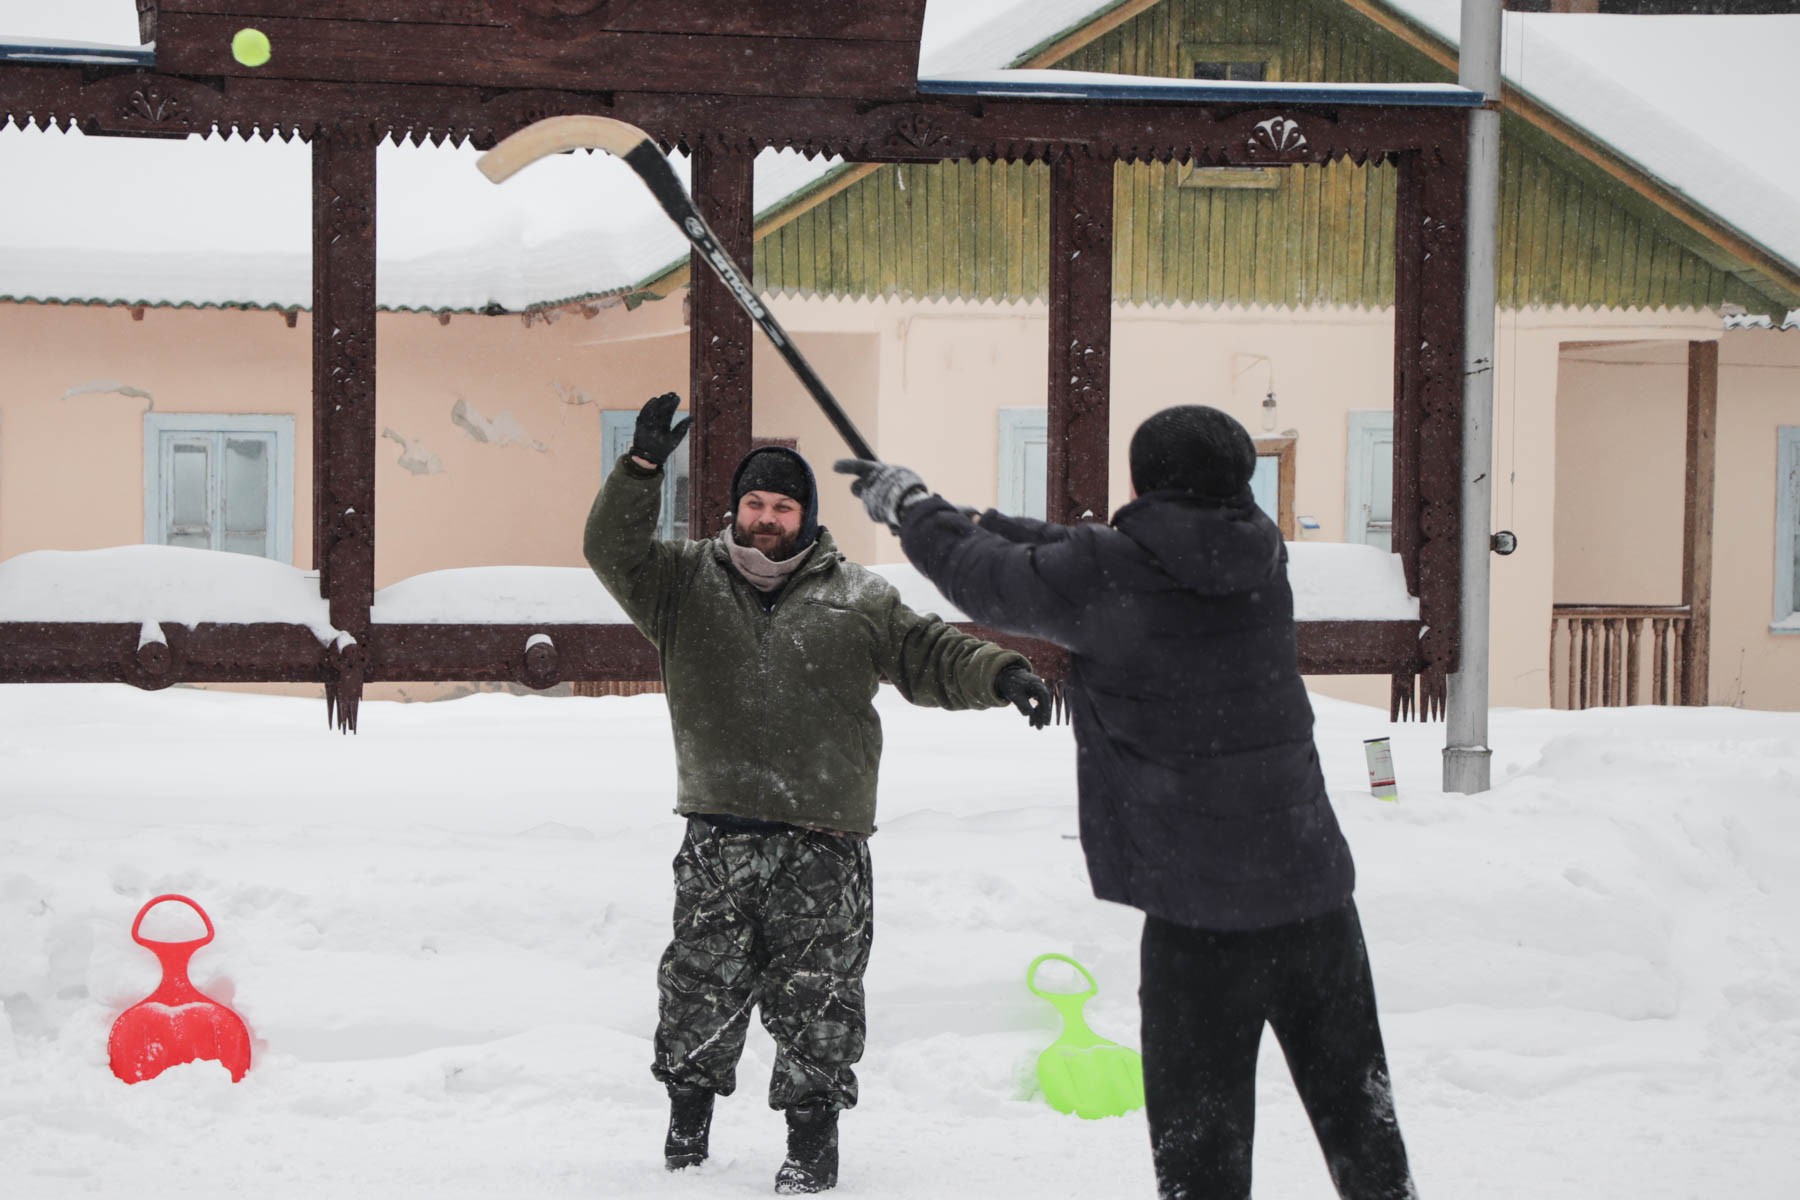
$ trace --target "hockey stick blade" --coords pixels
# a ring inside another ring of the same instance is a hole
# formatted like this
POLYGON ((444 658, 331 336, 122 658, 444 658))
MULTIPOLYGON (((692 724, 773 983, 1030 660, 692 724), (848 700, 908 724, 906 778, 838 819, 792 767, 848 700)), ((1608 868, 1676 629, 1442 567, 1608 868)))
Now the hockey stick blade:
POLYGON ((771 312, 756 295, 747 277, 719 242, 656 144, 644 130, 613 118, 590 115, 565 115, 540 120, 510 135, 478 159, 477 166, 488 179, 499 184, 541 157, 576 149, 602 149, 621 159, 641 178, 659 204, 721 280, 738 303, 760 327, 857 458, 877 460, 874 451, 771 312))

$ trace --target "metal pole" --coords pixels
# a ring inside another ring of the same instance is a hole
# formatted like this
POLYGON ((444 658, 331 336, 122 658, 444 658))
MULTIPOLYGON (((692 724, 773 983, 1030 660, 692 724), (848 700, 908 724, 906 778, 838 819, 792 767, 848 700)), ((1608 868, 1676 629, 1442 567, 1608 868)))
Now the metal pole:
POLYGON ((1448 678, 1446 745, 1443 754, 1444 791, 1467 795, 1489 790, 1491 750, 1488 746, 1492 423, 1495 328, 1495 290, 1500 142, 1502 0, 1462 0, 1459 83, 1484 94, 1485 103, 1470 115, 1469 136, 1464 317, 1465 330, 1463 452, 1461 496, 1461 580, 1459 669, 1448 678))

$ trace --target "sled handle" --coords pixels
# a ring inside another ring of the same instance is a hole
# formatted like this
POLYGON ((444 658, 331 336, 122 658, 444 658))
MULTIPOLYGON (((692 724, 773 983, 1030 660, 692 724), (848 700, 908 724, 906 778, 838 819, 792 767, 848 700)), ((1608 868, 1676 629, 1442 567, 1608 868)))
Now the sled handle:
POLYGON ((1098 986, 1093 976, 1081 963, 1071 957, 1058 953, 1046 953, 1040 955, 1032 961, 1027 970, 1027 986, 1030 991, 1054 1004, 1072 999, 1085 1000, 1097 994, 1098 986), (1071 966, 1086 979, 1089 988, 1084 992, 1047 992, 1038 987, 1035 977, 1039 967, 1047 961, 1057 961, 1071 966))
POLYGON ((140 945, 153 950, 158 946, 189 946, 197 948, 206 945, 214 939, 215 931, 208 915, 200 905, 187 896, 178 894, 163 894, 150 899, 140 908, 131 930, 131 938, 140 945), (171 901, 180 902, 189 906, 201 917, 206 929, 206 936, 200 939, 177 943, 148 941, 140 935, 142 921, 150 909, 161 903, 171 901))
POLYGON ((643 130, 617 119, 593 115, 573 114, 544 119, 527 126, 506 137, 477 160, 478 169, 493 182, 500 183, 540 158, 575 149, 602 149, 620 158, 648 139, 643 130))

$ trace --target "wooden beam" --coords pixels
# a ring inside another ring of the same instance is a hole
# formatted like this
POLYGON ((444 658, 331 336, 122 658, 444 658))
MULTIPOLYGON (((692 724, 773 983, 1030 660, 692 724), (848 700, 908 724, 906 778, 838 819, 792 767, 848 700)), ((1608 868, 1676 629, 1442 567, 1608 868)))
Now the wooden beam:
MULTIPOLYGON (((737 463, 752 447, 753 322, 711 268, 700 262, 697 249, 691 254, 690 409, 694 422, 690 430, 690 535, 699 538, 716 533, 731 505, 730 482, 737 463)), ((694 150, 691 179, 695 203, 727 252, 741 265, 753 262, 752 155, 718 149, 703 143, 694 150)))
POLYGON ((568 36, 551 39, 503 27, 484 28, 432 22, 258 18, 257 27, 269 37, 273 54, 266 64, 253 68, 236 62, 230 45, 244 18, 223 15, 162 13, 156 59, 160 70, 182 75, 387 84, 453 85, 489 88, 565 88, 589 91, 622 91, 830 97, 853 95, 889 101, 911 99, 917 92, 917 47, 908 42, 786 37, 748 38, 701 33, 622 32, 570 23, 568 36))
POLYGON ((328 676, 328 652, 306 626, 268 622, 233 624, 202 622, 191 627, 172 620, 161 623, 163 642, 142 642, 144 622, 0 622, 0 683, 120 682, 151 691, 183 682, 321 682, 328 676))
MULTIPOLYGON (((141 622, 0 622, 0 683, 116 682, 153 690, 184 682, 322 682, 333 678, 333 659, 308 627, 281 623, 162 625, 167 642, 141 646, 141 622)), ((366 681, 515 681, 539 688, 570 681, 646 681, 660 678, 659 658, 650 643, 630 625, 383 624, 372 626, 367 639, 366 681), (549 639, 547 666, 541 643, 527 648, 540 635, 549 639)), ((1405 665, 1417 670, 1418 621, 1311 621, 1297 624, 1301 670, 1308 674, 1378 674, 1405 665)), ((1064 656, 1049 644, 961 622, 959 628, 1027 655, 1049 678, 1064 656)))
POLYGON ((1709 701, 1709 666, 1715 484, 1715 452, 1718 386, 1718 343, 1714 341, 1689 341, 1688 347, 1685 496, 1683 534, 1683 604, 1689 609, 1689 624, 1681 655, 1682 705, 1706 705, 1709 701))
POLYGON ((1070 152, 1052 163, 1050 191, 1049 323, 1047 513, 1049 521, 1068 524, 1110 518, 1108 490, 1114 183, 1113 161, 1070 152))
MULTIPOLYGON (((661 0, 652 4, 587 4, 588 12, 542 17, 536 27, 548 32, 578 34, 586 30, 710 33, 760 37, 828 37, 860 40, 917 42, 924 0, 877 4, 822 4, 815 0, 765 0, 728 6, 684 0, 661 0)), ((469 26, 522 27, 530 9, 548 6, 528 0, 159 0, 164 13, 221 15, 236 18, 286 18, 322 21, 415 22, 469 26)), ((566 2, 555 7, 573 10, 566 2)))

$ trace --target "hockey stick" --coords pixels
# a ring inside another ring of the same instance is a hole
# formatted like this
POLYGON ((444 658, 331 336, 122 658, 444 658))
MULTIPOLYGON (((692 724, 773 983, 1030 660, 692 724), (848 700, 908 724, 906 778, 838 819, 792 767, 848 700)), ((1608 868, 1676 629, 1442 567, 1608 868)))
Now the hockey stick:
POLYGON ((615 119, 589 115, 565 115, 540 120, 510 135, 480 157, 476 166, 493 182, 500 183, 541 157, 574 149, 602 149, 621 159, 637 173, 657 200, 779 352, 857 458, 879 461, 874 451, 782 327, 754 293, 747 278, 717 240, 658 147, 642 129, 615 119))

